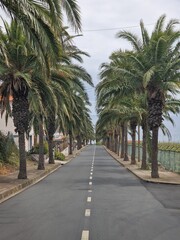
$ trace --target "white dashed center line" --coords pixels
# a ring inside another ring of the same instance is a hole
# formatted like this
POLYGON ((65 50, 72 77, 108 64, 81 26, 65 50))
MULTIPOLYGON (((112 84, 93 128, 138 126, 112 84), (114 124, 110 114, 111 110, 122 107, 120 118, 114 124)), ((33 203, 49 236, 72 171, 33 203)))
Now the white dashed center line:
POLYGON ((90 209, 86 209, 85 212, 85 216, 88 217, 90 216, 91 212, 91 210, 90 209))
POLYGON ((89 182, 89 185, 92 185, 92 182, 89 182))
POLYGON ((91 197, 88 197, 87 200, 87 202, 91 202, 91 197))
POLYGON ((89 240, 89 231, 85 230, 84 231, 83 229, 82 234, 81 240, 89 240))

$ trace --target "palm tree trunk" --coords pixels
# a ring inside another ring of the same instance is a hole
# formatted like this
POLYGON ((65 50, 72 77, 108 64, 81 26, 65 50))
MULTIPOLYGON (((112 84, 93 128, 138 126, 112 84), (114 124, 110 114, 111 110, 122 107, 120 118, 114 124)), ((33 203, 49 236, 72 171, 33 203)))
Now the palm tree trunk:
POLYGON ((19 151, 20 163, 19 170, 18 179, 25 179, 27 178, 26 161, 25 139, 25 132, 27 132, 29 127, 29 106, 27 97, 28 93, 28 92, 22 87, 21 91, 17 92, 13 92, 12 112, 13 120, 15 128, 15 132, 18 132, 19 140, 19 151))
POLYGON ((138 162, 140 162, 140 125, 138 123, 138 162))
POLYGON ((128 134, 127 129, 127 125, 125 122, 124 129, 124 138, 125 136, 124 141, 124 161, 129 161, 128 152, 128 134))
POLYGON ((77 140, 77 148, 79 151, 82 147, 81 138, 79 134, 76 138, 77 140))
POLYGON ((118 156, 119 148, 118 143, 119 145, 119 140, 118 136, 119 138, 118 134, 118 130, 117 128, 114 132, 114 140, 115 144, 114 151, 118 156))
POLYGON ((38 166, 38 170, 43 170, 45 169, 44 162, 44 135, 43 124, 44 123, 40 122, 39 127, 39 157, 38 166))
POLYGON ((73 145, 72 147, 73 143, 73 140, 71 132, 69 132, 69 154, 72 155, 73 153, 73 145))
POLYGON ((52 114, 48 116, 47 127, 48 137, 48 141, 49 157, 49 164, 55 164, 53 153, 53 146, 54 148, 53 140, 54 134, 56 130, 55 123, 55 114, 50 113, 52 114))
POLYGON ((136 128, 137 124, 135 122, 131 122, 131 130, 132 134, 131 132, 132 140, 132 146, 131 159, 131 163, 132 165, 136 164, 136 128))
POLYGON ((121 131, 119 126, 118 135, 118 146, 117 153, 118 157, 120 154, 120 150, 121 136, 121 131))
POLYGON ((122 124, 121 127, 121 133, 122 131, 121 140, 121 152, 120 157, 123 158, 124 158, 125 150, 125 131, 124 124, 122 124))
POLYGON ((152 168, 151 177, 154 178, 159 178, 158 169, 158 158, 157 160, 158 154, 158 135, 159 125, 160 127, 163 120, 162 114, 164 105, 165 104, 164 99, 164 94, 161 89, 157 89, 152 87, 152 85, 150 85, 148 95, 148 121, 149 129, 152 130, 152 145, 151 143, 152 149, 151 147, 152 164, 151 162, 152 168))
POLYGON ((159 178, 158 169, 158 133, 159 127, 154 127, 152 130, 152 162, 151 177, 154 178, 159 178))
POLYGON ((147 168, 147 160, 146 162, 147 158, 147 121, 145 121, 142 125, 143 134, 142 139, 142 161, 141 168, 142 170, 146 170, 147 168))
POLYGON ((23 132, 18 132, 19 140, 19 157, 20 163, 19 170, 18 179, 27 179, 27 175, 26 160, 25 142, 25 133, 23 132))
POLYGON ((53 137, 49 137, 48 142, 49 156, 49 164, 55 164, 53 153, 53 137))
POLYGON ((113 135, 114 134, 110 133, 110 150, 113 151, 113 135))
POLYGON ((107 138, 107 148, 110 149, 110 139, 108 135, 107 138))
POLYGON ((115 140, 114 138, 115 144, 114 151, 117 155, 118 151, 118 135, 115 131, 115 137, 114 135, 115 140))

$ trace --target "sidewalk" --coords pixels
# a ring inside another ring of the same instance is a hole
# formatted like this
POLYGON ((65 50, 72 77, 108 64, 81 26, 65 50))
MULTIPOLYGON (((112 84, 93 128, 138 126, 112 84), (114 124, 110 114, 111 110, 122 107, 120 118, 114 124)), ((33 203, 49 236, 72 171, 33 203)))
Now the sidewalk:
POLYGON ((46 158, 45 163, 45 170, 37 170, 38 163, 35 161, 31 163, 33 164, 28 164, 27 169, 28 179, 17 179, 18 173, 18 171, 14 171, 14 172, 7 175, 0 175, 0 203, 1 203, 29 187, 30 186, 40 181, 47 176, 70 161, 77 155, 78 155, 80 151, 82 151, 83 147, 81 150, 77 151, 77 150, 70 156, 66 156, 66 160, 64 161, 55 161, 55 164, 48 164, 48 160, 46 158))
POLYGON ((154 183, 169 184, 173 184, 180 185, 180 174, 174 173, 163 169, 159 169, 159 178, 151 178, 151 170, 141 170, 140 167, 140 163, 135 164, 137 165, 132 165, 131 166, 130 161, 125 161, 116 154, 105 147, 106 151, 116 160, 122 165, 139 178, 144 181, 154 183))

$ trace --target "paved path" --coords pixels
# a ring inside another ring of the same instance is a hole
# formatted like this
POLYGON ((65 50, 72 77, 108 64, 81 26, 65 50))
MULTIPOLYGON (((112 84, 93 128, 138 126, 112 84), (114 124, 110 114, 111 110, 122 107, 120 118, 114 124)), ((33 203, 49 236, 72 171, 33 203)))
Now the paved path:
POLYGON ((107 153, 103 147, 88 146, 73 160, 37 184, 0 205, 0 240, 47 240, 51 239, 56 240, 158 240, 179 240, 180 234, 180 202, 176 200, 180 195, 180 186, 163 185, 163 192, 161 188, 155 188, 149 183, 143 183, 131 173, 121 166, 107 153), (172 194, 171 205, 166 197, 170 193, 172 194))
POLYGON ((132 165, 130 160, 128 161, 124 161, 124 159, 119 157, 118 155, 106 148, 106 149, 109 153, 112 156, 126 168, 134 174, 139 178, 147 182, 160 183, 165 184, 163 183, 170 184, 180 185, 180 174, 169 171, 162 168, 159 168, 159 177, 161 178, 152 178, 151 175, 151 170, 141 170, 141 162, 139 162, 137 161, 135 165, 132 165))

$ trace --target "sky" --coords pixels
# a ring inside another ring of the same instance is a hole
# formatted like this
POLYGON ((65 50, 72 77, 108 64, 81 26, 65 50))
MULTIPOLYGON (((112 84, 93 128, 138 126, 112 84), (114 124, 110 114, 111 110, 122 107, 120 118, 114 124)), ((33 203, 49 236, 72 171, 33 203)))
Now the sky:
MULTIPOLYGON (((116 39, 116 34, 121 30, 125 30, 130 31, 138 35, 140 34, 139 22, 142 19, 148 31, 152 31, 155 23, 162 14, 166 14, 167 23, 172 18, 180 19, 180 0, 105 0, 77 0, 81 11, 82 25, 82 36, 77 38, 75 42, 80 49, 89 53, 91 57, 89 58, 84 58, 84 66, 88 72, 92 77, 95 87, 100 80, 99 77, 100 65, 105 62, 109 61, 109 57, 112 52, 119 49, 132 49, 130 45, 124 40, 116 39)), ((173 116, 176 126, 174 127, 169 123, 165 123, 172 134, 172 141, 180 141, 180 117, 173 116)), ((88 86, 87 89, 92 106, 91 107, 91 117, 94 124, 97 120, 97 115, 95 109, 96 100, 95 97, 94 89, 88 86)), ((160 133, 160 137, 161 141, 165 141, 169 140, 160 133)))
MULTIPOLYGON (((91 76, 95 87, 100 80, 99 78, 100 64, 110 61, 108 59, 111 53, 119 49, 131 49, 131 46, 124 40, 116 39, 116 34, 121 30, 125 30, 130 31, 139 35, 140 33, 139 24, 141 19, 142 19, 148 31, 151 32, 156 21, 162 14, 166 14, 167 17, 167 21, 173 18, 180 19, 180 0, 105 0, 77 0, 81 12, 82 26, 82 36, 76 38, 75 43, 80 49, 89 53, 91 57, 84 57, 84 67, 91 76)), ((173 116, 176 125, 174 128, 170 123, 166 123, 166 125, 172 133, 172 141, 180 141, 180 117, 173 116)), ((95 91, 92 87, 88 86, 86 88, 92 105, 91 108, 91 117, 94 124, 97 122, 97 115, 95 109, 96 100, 95 97, 95 91)), ((161 141, 167 141, 167 138, 160 135, 161 141)), ((0 9, 0 14, 4 19, 5 16, 0 9)))

